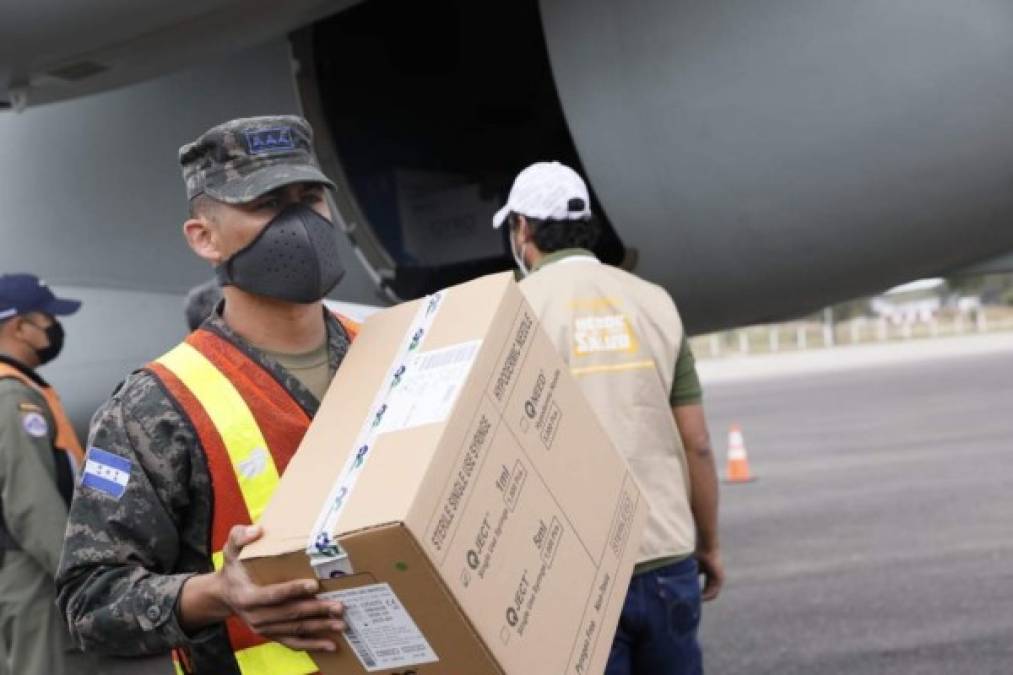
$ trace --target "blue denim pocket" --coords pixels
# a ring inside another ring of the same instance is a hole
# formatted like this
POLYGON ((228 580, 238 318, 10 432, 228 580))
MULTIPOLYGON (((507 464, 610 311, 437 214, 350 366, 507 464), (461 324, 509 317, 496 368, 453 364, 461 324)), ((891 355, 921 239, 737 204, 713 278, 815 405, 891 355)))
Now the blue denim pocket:
POLYGON ((655 575, 658 595, 661 601, 659 609, 664 612, 669 632, 675 636, 684 636, 695 633, 701 619, 701 594, 695 560, 692 565, 681 564, 660 570, 655 575))

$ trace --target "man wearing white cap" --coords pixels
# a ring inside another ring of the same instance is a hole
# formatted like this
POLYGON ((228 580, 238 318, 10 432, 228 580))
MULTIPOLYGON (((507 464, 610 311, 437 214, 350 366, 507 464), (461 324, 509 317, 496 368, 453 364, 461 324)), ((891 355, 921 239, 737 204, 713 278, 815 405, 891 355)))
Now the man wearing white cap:
POLYGON ((702 659, 697 639, 701 601, 717 598, 724 576, 717 535, 717 480, 695 367, 675 304, 664 289, 599 261, 591 251, 601 228, 592 216, 587 186, 575 171, 557 162, 539 162, 528 167, 517 176, 505 206, 492 218, 495 229, 508 223, 511 251, 525 278, 520 286, 614 442, 630 464, 651 505, 651 514, 605 675, 667 675, 702 673, 702 659), (706 579, 701 593, 699 575, 706 579))

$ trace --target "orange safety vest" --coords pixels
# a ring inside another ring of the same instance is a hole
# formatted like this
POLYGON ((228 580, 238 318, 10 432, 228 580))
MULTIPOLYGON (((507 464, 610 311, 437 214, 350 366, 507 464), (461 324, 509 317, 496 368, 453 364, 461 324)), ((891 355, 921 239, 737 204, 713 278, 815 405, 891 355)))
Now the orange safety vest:
POLYGON ((359 323, 343 315, 333 312, 331 313, 334 317, 341 325, 347 333, 350 342, 355 340, 360 330, 361 326, 359 323))
MULTIPOLYGON (((223 566, 223 550, 232 526, 253 524, 258 521, 275 490, 283 473, 309 426, 310 417, 271 373, 228 340, 209 330, 197 329, 182 343, 149 365, 147 369, 157 377, 193 426, 206 456, 213 490, 213 506, 211 540, 213 567, 217 570, 223 566)), ((226 621, 227 632, 240 672, 244 675, 305 675, 317 672, 317 667, 305 652, 298 652, 256 634, 238 618, 233 617, 226 621)), ((177 673, 189 673, 187 654, 175 649, 173 655, 177 673)), ((337 316, 351 339, 358 333, 358 326, 345 317, 337 316)))
POLYGON ((54 448, 65 452, 71 460, 71 464, 76 475, 82 465, 84 456, 82 445, 56 391, 50 386, 43 386, 17 368, 7 363, 0 361, 0 379, 7 378, 14 378, 38 392, 43 397, 56 424, 56 437, 54 443, 54 448))

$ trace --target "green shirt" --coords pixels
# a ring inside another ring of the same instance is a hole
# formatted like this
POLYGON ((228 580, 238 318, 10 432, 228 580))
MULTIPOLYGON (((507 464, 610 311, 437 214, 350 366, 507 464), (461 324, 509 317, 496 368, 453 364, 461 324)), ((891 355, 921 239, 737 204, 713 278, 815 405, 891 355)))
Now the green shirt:
POLYGON ((695 358, 692 352, 688 339, 684 333, 676 364, 672 390, 670 397, 670 402, 673 407, 701 404, 703 396, 702 388, 695 365, 695 358))

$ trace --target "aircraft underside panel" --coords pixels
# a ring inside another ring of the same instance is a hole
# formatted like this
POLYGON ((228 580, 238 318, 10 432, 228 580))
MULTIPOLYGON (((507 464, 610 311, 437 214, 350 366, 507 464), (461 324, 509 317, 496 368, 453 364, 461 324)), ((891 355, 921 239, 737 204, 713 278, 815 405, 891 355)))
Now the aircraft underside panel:
MULTIPOLYGON (((120 379, 172 346, 186 334, 182 299, 188 288, 213 276, 211 267, 192 254, 180 231, 188 209, 177 157, 177 148, 216 123, 238 116, 299 112, 287 41, 280 40, 208 65, 95 96, 0 115, 0 273, 32 272, 48 280, 62 294, 85 301, 81 312, 66 318, 67 346, 60 358, 41 372, 59 389, 73 419, 83 432, 91 415, 120 379)), ((376 287, 343 237, 341 251, 348 273, 334 294, 338 299, 377 304, 376 287)))
POLYGON ((786 316, 1013 250, 1013 36, 1013 5, 1006 0, 852 0, 715 0, 707 3, 678 0, 541 0, 541 10, 556 86, 579 154, 609 218, 627 246, 639 250, 638 270, 672 290, 695 331, 786 316))
MULTIPOLYGON (((213 125, 235 117, 300 112, 288 43, 282 39, 207 65, 94 96, 0 115, 0 204, 4 205, 0 226, 0 271, 33 271, 55 284, 182 294, 193 285, 212 276, 211 267, 189 251, 180 229, 187 216, 187 202, 177 157, 179 147, 213 125)), ((344 243, 342 253, 349 273, 341 285, 342 299, 375 302, 375 286, 344 243)))

